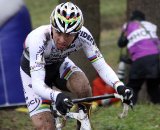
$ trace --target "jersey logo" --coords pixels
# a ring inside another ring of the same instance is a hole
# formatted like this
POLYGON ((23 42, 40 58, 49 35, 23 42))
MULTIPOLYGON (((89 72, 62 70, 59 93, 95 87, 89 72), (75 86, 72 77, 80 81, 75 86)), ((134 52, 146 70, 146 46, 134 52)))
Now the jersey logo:
POLYGON ((84 38, 93 43, 94 41, 92 36, 83 31, 80 31, 80 36, 84 38))
POLYGON ((44 65, 45 63, 43 56, 43 54, 36 54, 36 62, 37 64, 41 64, 44 65))
POLYGON ((44 51, 45 49, 43 45, 42 47, 38 47, 41 49, 37 52, 36 57, 36 62, 37 64, 41 64, 44 65, 45 63, 44 58, 43 54, 44 56, 44 51))
POLYGON ((134 31, 130 34, 129 35, 127 38, 128 38, 129 42, 127 46, 129 48, 136 44, 138 42, 145 39, 150 39, 152 37, 153 38, 157 38, 156 32, 151 30, 152 31, 147 31, 143 28, 139 29, 138 29, 134 31))

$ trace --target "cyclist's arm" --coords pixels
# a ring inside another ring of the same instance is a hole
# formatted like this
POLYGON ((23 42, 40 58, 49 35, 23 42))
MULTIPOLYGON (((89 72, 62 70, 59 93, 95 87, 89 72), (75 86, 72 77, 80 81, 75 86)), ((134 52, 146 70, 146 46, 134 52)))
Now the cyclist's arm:
POLYGON ((105 61, 103 57, 98 48, 94 45, 91 45, 93 46, 89 46, 91 47, 87 49, 86 48, 84 49, 85 53, 92 64, 93 66, 96 70, 102 79, 108 84, 113 87, 115 84, 119 82, 119 84, 122 84, 123 85, 122 81, 121 83, 120 81, 115 73, 112 69, 105 61))
POLYGON ((44 54, 43 56, 44 52, 44 48, 45 48, 43 44, 42 40, 36 40, 32 42, 30 42, 29 46, 30 62, 30 70, 32 81, 32 85, 33 89, 35 92, 35 93, 44 98, 50 100, 54 100, 55 102, 57 95, 60 93, 57 91, 55 91, 50 88, 46 85, 44 81, 45 79, 45 71, 44 67, 45 65, 44 54))
MULTIPOLYGON (((89 41, 86 40, 86 43, 83 43, 83 49, 88 59, 89 59, 93 66, 96 70, 102 79, 108 84, 113 87, 121 85, 124 85, 118 78, 116 74, 112 69, 105 61, 101 53, 94 42, 93 40, 93 42, 89 41)), ((116 87, 115 89, 117 89, 116 87)))

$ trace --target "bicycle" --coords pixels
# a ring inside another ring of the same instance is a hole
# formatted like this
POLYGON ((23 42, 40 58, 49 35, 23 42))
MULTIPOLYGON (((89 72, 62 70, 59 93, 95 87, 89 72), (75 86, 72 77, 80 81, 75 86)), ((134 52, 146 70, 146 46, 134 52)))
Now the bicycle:
MULTIPOLYGON (((56 128, 56 130, 63 130, 61 129, 65 126, 67 118, 70 118, 75 119, 79 121, 80 121, 81 125, 81 126, 80 130, 92 130, 89 118, 88 117, 87 113, 85 113, 83 109, 79 109, 79 111, 77 112, 70 112, 70 111, 64 116, 59 113, 56 109, 54 104, 52 104, 52 108, 54 116, 54 121, 56 128)), ((73 99, 72 101, 74 104, 86 102, 90 102, 98 100, 113 98, 117 98, 121 99, 122 103, 123 101, 123 97, 120 95, 116 93, 113 94, 105 95, 89 97, 77 99, 73 99)), ((125 103, 123 103, 123 110, 121 114, 119 114, 119 118, 123 118, 127 116, 128 115, 129 105, 128 105, 125 103)), ((132 105, 130 105, 131 107, 132 109, 132 105)), ((67 104, 67 101, 66 102, 67 104)))

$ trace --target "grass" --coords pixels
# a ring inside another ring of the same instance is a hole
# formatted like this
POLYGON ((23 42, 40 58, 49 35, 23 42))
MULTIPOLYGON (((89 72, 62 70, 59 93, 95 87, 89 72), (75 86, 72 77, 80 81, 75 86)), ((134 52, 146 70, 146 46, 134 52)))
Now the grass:
POLYGON ((111 0, 113 1, 107 0, 100 0, 101 5, 100 3, 100 5, 101 9, 100 7, 101 17, 101 26, 102 30, 107 29, 111 29, 119 27, 124 21, 126 17, 125 18, 126 6, 126 0, 111 0))
POLYGON ((32 22, 33 28, 35 28, 42 25, 47 24, 48 24, 51 22, 49 21, 50 15, 52 11, 55 7, 58 2, 58 0, 33 0, 35 1, 29 0, 25 0, 25 2, 30 12, 32 22))
MULTIPOLYGON (((93 112, 91 117, 92 123, 94 130, 159 130, 160 128, 160 117, 159 119, 160 111, 160 107, 159 105, 147 104, 140 104, 136 106, 135 105, 134 111, 129 110, 129 113, 127 117, 123 119, 118 119, 118 115, 122 110, 122 106, 118 107, 114 105, 106 108, 102 107, 100 107, 94 112, 93 112)), ((18 112, 12 109, 8 110, 1 110, 0 113, 1 116, 0 121, 0 130, 33 130, 33 128, 30 120, 28 114, 24 113, 18 112)), ((62 130, 73 130, 75 127, 75 122, 72 118, 67 121, 66 127, 62 130)))
POLYGON ((100 48, 103 55, 107 63, 116 71, 117 69, 117 65, 119 57, 120 51, 120 50, 117 45, 117 40, 119 36, 120 30, 121 29, 118 28, 110 30, 106 31, 108 30, 103 30, 101 33, 100 48))
POLYGON ((9 108, 11 109, 6 109, 8 110, 4 109, 0 110, 0 130, 32 130, 33 128, 31 122, 27 113, 23 113, 15 111, 13 108, 9 108))
MULTIPOLYGON (((118 118, 118 114, 122 111, 122 108, 113 106, 106 108, 99 108, 99 110, 92 114, 92 123, 94 130, 159 130, 160 128, 160 122, 159 124, 160 118, 157 117, 157 114, 160 114, 159 109, 160 111, 160 109, 159 105, 145 104, 142 104, 135 106, 134 111, 129 111, 129 116, 123 119, 118 118), (145 115, 145 119, 144 117, 145 115)), ((63 130, 67 130, 71 128, 73 129, 75 127, 68 127, 72 125, 70 125, 63 130)), ((73 125, 73 122, 70 123, 73 125)))
MULTIPOLYGON (((102 30, 107 29, 117 28, 119 26, 124 22, 125 18, 126 5, 126 0, 111 0, 113 1, 105 0, 100 0, 100 4, 101 22, 101 26, 102 30)), ((51 12, 54 8, 58 2, 58 0, 33 0, 35 1, 29 0, 25 0, 25 2, 27 6, 30 11, 31 16, 32 20, 33 28, 35 28, 41 25, 45 24, 49 24, 49 19, 51 12)))

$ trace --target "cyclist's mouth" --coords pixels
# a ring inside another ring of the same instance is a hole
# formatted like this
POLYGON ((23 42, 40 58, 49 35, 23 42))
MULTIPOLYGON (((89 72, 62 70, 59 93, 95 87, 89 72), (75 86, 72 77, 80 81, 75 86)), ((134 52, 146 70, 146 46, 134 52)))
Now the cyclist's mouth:
POLYGON ((67 48, 67 46, 63 44, 57 43, 57 48, 61 50, 65 50, 63 49, 67 48))

